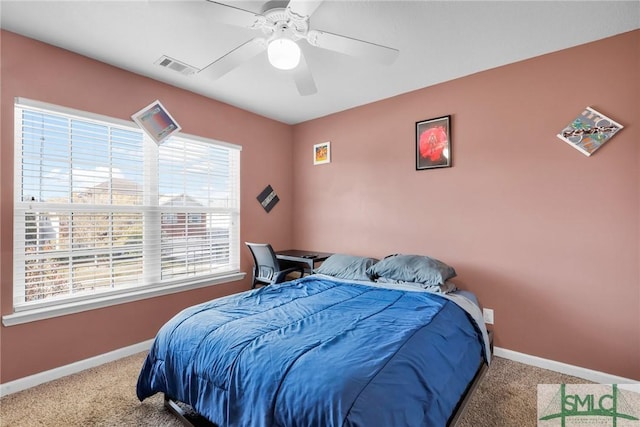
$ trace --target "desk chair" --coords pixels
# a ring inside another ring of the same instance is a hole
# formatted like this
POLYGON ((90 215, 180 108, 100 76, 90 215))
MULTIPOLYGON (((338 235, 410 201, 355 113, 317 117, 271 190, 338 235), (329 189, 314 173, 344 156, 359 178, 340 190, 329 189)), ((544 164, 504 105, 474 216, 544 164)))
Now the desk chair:
POLYGON ((285 277, 292 272, 299 271, 302 277, 304 273, 304 267, 298 266, 283 269, 273 249, 270 244, 266 244, 245 242, 249 249, 254 259, 254 264, 252 286, 252 290, 259 283, 266 285, 280 283, 285 281, 285 277))

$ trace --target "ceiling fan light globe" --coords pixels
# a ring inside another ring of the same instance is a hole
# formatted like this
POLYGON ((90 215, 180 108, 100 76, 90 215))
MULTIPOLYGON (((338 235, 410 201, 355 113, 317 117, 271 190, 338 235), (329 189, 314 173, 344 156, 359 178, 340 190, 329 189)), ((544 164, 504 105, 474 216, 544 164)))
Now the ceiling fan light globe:
POLYGON ((271 41, 268 46, 267 51, 269 62, 276 68, 283 70, 290 70, 295 68, 299 64, 301 55, 300 48, 297 43, 290 39, 284 38, 278 38, 271 41))

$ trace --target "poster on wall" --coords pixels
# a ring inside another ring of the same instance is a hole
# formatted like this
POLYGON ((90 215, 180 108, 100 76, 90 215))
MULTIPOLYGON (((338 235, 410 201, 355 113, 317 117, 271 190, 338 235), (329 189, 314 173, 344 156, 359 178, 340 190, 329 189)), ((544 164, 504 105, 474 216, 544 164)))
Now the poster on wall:
POLYGON ((167 138, 181 129, 179 125, 158 100, 152 103, 133 115, 132 118, 144 132, 148 135, 158 144, 162 143, 167 138))
POLYGON ((451 166, 451 148, 450 115, 422 121, 416 123, 416 170, 449 167, 451 166))
POLYGON ((598 112, 590 107, 588 107, 556 135, 556 136, 587 156, 590 156, 616 134, 623 126, 606 116, 598 112))

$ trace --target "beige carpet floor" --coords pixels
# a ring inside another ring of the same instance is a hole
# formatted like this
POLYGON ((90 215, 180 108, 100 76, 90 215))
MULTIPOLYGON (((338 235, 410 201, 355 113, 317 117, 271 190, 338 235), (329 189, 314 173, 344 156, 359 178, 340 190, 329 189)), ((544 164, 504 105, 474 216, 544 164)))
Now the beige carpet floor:
MULTIPOLYGON (((140 403, 136 397, 135 387, 138 374, 146 353, 141 353, 20 392, 3 397, 0 401, 0 427, 27 427, 44 426, 48 427, 103 426, 161 426, 178 427, 182 424, 163 407, 162 395, 156 395, 140 403)), ((536 406, 537 384, 584 383, 588 381, 500 358, 494 356, 494 361, 470 402, 460 424, 464 427, 519 427, 536 426, 536 406)))

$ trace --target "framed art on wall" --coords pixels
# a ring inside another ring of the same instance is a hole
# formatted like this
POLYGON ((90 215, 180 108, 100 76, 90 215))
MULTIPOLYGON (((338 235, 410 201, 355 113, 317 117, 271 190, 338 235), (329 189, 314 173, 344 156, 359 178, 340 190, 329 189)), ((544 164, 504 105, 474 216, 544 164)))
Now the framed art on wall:
POLYGON ((450 125, 451 115, 416 122, 416 170, 449 167, 451 166, 451 138, 450 125))
POLYGON ((330 142, 323 142, 325 143, 315 144, 313 148, 314 150, 314 165, 324 164, 326 163, 330 163, 330 142))
POLYGON ((179 131, 181 127, 158 100, 157 100, 146 107, 134 114, 132 118, 145 133, 146 133, 158 144, 159 144, 174 133, 179 131))
POLYGON ((257 197, 257 199, 260 203, 266 212, 269 213, 278 202, 279 198, 276 193, 269 184, 257 197))
POLYGON ((584 111, 581 113, 556 136, 585 155, 590 156, 624 127, 620 124, 590 107, 586 107, 584 111))

